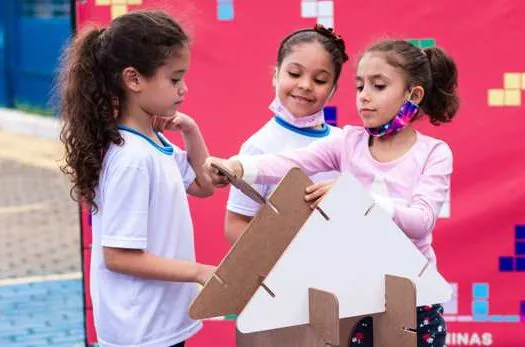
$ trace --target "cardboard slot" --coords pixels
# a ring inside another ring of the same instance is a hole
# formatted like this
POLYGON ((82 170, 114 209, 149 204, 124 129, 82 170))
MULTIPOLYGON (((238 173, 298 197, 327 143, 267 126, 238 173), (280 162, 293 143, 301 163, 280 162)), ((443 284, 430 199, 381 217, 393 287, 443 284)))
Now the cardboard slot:
POLYGON ((369 214, 375 206, 376 204, 374 201, 372 204, 367 210, 364 215, 366 216, 370 215, 369 214))
POLYGON ((278 215, 280 214, 279 211, 271 201, 267 200, 266 202, 266 206, 267 205, 278 215))
POLYGON ((213 276, 220 284, 226 286, 226 283, 215 273, 214 272, 213 276))
POLYGON ((325 220, 329 221, 330 219, 328 215, 318 206, 317 205, 315 209, 322 215, 325 220))
POLYGON ((261 281, 261 286, 271 297, 275 297, 275 293, 262 282, 261 281))
POLYGON ((421 277, 425 271, 429 266, 430 265, 430 261, 427 261, 427 262, 420 272, 419 271, 418 277, 421 277))

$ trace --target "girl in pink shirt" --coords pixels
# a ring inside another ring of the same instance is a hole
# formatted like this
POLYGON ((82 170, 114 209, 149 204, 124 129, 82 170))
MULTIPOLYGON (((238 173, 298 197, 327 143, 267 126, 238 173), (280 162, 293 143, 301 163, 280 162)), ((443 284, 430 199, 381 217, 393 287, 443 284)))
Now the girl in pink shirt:
MULTIPOLYGON (((218 186, 226 184, 226 179, 210 166, 212 162, 219 162, 250 183, 275 183, 291 168, 297 166, 309 175, 324 171, 335 170, 350 172, 369 188, 376 202, 388 212, 396 223, 432 263, 437 261, 431 245, 433 230, 439 213, 449 191, 452 168, 452 152, 444 141, 421 134, 412 127, 412 122, 426 115, 433 125, 451 122, 459 106, 457 93, 457 70, 454 61, 440 48, 420 49, 405 41, 397 40, 386 40, 373 45, 366 51, 359 61, 356 77, 356 106, 364 126, 346 126, 341 135, 314 143, 307 147, 285 153, 246 157, 237 157, 227 160, 209 158, 204 166, 218 186)), ((441 304, 418 308, 418 346, 444 346, 446 333, 441 304)), ((372 319, 364 319, 351 336, 350 346, 372 346, 372 319)), ((307 188, 306 200, 314 203, 325 194, 329 187, 315 184, 307 188)))

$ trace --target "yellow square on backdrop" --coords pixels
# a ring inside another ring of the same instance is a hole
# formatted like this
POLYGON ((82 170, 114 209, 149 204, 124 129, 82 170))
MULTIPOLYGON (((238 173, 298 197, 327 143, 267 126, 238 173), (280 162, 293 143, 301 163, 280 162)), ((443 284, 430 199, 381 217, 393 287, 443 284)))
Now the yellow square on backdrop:
POLYGON ((512 89, 508 90, 505 90, 505 106, 520 106, 521 104, 521 89, 512 89))
POLYGON ((521 87, 521 73, 505 73, 504 76, 504 89, 520 89, 521 87))
POLYGON ((522 73, 521 80, 522 86, 521 84, 521 89, 525 89, 525 73, 522 73))
POLYGON ((128 1, 126 0, 112 0, 112 4, 115 5, 127 5, 128 1))
POLYGON ((107 6, 111 4, 111 0, 96 0, 95 4, 98 6, 107 6))
POLYGON ((127 0, 127 4, 130 5, 142 5, 143 1, 141 0, 127 0))
POLYGON ((501 89, 489 89, 488 92, 488 105, 491 106, 503 106, 505 102, 505 90, 501 89))
POLYGON ((113 19, 119 16, 127 13, 128 11, 127 5, 112 5, 111 8, 111 13, 112 19, 113 19))

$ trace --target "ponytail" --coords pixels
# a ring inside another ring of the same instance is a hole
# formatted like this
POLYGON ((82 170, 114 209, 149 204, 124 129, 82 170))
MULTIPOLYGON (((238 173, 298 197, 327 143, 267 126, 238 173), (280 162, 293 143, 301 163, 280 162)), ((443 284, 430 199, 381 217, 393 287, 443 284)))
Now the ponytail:
POLYGON ((425 49, 424 52, 429 62, 432 78, 430 88, 425 92, 427 94, 422 103, 422 108, 429 117, 432 124, 437 125, 441 123, 445 123, 450 122, 455 115, 459 107, 459 98, 456 92, 458 81, 458 74, 456 65, 452 59, 440 48, 435 47, 425 49))
POLYGON ((96 211, 97 207, 94 203, 95 191, 102 166, 103 155, 111 143, 122 144, 123 140, 117 129, 117 121, 113 115, 111 95, 106 82, 106 77, 97 56, 100 49, 100 39, 104 32, 98 29, 90 28, 80 33, 75 39, 63 57, 60 80, 61 84, 61 114, 64 126, 61 131, 60 138, 65 146, 65 163, 61 170, 72 177, 71 197, 76 201, 82 199, 92 204, 96 211))

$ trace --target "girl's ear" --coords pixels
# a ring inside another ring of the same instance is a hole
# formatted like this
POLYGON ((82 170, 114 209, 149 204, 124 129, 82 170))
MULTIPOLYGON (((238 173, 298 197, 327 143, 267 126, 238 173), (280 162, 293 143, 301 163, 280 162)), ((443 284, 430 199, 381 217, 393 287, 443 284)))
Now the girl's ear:
POLYGON ((278 68, 276 67, 275 66, 274 71, 272 79, 272 85, 275 89, 277 85, 278 68))
POLYGON ((125 88, 134 92, 140 92, 142 89, 145 81, 138 71, 134 68, 132 67, 128 67, 124 69, 122 73, 122 77, 125 88))
POLYGON ((417 86, 412 88, 408 97, 410 101, 411 101, 414 103, 419 105, 423 99, 425 94, 425 91, 423 87, 421 86, 417 86))

